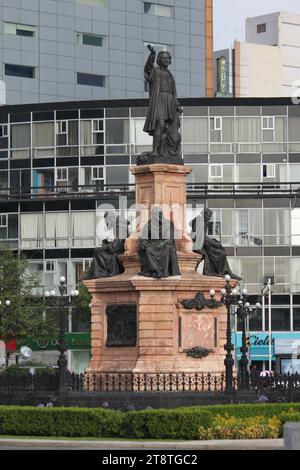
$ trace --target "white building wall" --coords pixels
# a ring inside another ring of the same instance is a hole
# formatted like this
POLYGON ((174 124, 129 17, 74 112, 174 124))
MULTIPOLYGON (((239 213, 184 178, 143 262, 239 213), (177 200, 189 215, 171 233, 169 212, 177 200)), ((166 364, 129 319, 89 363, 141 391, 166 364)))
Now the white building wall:
POLYGON ((246 19, 246 42, 268 45, 279 45, 279 20, 280 12, 274 13, 246 19), (266 23, 266 32, 262 33, 257 33, 257 25, 266 23))
MULTIPOLYGON (((282 12, 277 12, 272 14, 246 19, 246 42, 263 46, 273 46, 274 50, 278 45, 281 51, 281 71, 280 76, 282 81, 280 90, 278 89, 277 95, 272 94, 271 96, 292 96, 295 92, 296 82, 300 80, 300 15, 282 12), (266 23, 266 32, 262 33, 257 33, 257 25, 266 23)), ((272 54, 270 50, 256 49, 258 56, 252 65, 254 71, 256 62, 261 61, 262 70, 266 73, 268 73, 267 67, 274 69, 270 59, 277 53, 272 54), (262 58, 265 52, 265 59, 262 58), (268 67, 263 66, 268 64, 268 67)), ((251 69, 252 80, 255 82, 261 81, 262 72, 255 76, 251 69)), ((252 84, 252 89, 257 88, 258 92, 263 85, 259 83, 252 84)), ((271 95, 256 95, 250 94, 247 96, 269 96, 271 95)), ((276 61, 275 68, 278 65, 276 61)))
POLYGON ((280 96, 282 91, 282 81, 281 52, 280 48, 276 47, 246 43, 235 41, 236 61, 235 65, 236 85, 236 97, 269 97, 280 96))

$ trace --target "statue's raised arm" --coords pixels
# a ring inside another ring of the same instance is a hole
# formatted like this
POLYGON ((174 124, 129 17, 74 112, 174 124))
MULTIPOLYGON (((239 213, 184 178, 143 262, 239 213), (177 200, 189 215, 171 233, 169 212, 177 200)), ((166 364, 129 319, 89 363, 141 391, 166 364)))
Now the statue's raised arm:
POLYGON ((149 44, 147 47, 150 52, 150 54, 144 68, 144 73, 145 79, 146 81, 150 81, 150 78, 153 71, 156 57, 156 52, 152 45, 149 44))

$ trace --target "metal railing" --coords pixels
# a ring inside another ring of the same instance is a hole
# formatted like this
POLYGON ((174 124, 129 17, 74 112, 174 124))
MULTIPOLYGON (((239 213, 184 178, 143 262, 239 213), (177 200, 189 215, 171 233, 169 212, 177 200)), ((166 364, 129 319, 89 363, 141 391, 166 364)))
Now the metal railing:
MULTIPOLYGON (((160 392, 205 393, 214 392, 225 392, 225 373, 146 373, 116 372, 115 371, 84 374, 73 374, 66 377, 66 392, 106 392, 110 393, 117 392, 148 392, 155 393, 160 392)), ((266 377, 262 377, 258 374, 248 376, 246 380, 236 373, 233 378, 233 390, 238 391, 242 389, 260 395, 266 395, 270 401, 293 401, 295 397, 300 398, 300 374, 276 374, 266 377)), ((10 374, 3 371, 0 375, 0 392, 19 393, 58 392, 58 374, 10 374)))
MULTIPOLYGON (((239 197, 257 198, 278 197, 294 198, 300 195, 300 182, 271 182, 267 183, 253 182, 235 182, 225 183, 222 182, 218 183, 187 183, 187 193, 188 197, 214 198, 239 197)), ((73 185, 40 187, 0 188, 0 200, 45 200, 79 198, 96 198, 124 194, 133 196, 135 191, 135 184, 102 184, 100 185, 73 185)))
POLYGON ((55 392, 58 388, 58 374, 31 374, 31 373, 19 375, 17 374, 9 374, 4 372, 0 374, 0 392, 7 392, 16 393, 20 392, 25 393, 33 393, 45 391, 46 392, 55 392))

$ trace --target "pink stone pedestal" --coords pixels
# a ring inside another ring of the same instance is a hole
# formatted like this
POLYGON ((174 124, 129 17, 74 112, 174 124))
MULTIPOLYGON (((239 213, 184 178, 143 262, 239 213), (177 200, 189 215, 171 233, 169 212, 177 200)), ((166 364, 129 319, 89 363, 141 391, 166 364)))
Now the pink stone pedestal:
POLYGON ((141 373, 196 372, 224 372, 224 345, 226 341, 226 310, 223 306, 216 309, 206 308, 200 311, 184 309, 179 301, 194 298, 197 293, 202 292, 208 299, 210 289, 214 288, 218 293, 224 286, 224 279, 203 276, 195 272, 184 273, 180 276, 171 277, 164 279, 154 279, 139 276, 129 271, 117 277, 85 281, 85 285, 92 294, 92 357, 88 372, 137 372, 141 373), (106 308, 108 304, 127 304, 137 303, 137 342, 135 347, 106 347, 107 331, 106 308), (189 358, 184 350, 192 348, 197 346, 201 346, 214 351, 204 358, 189 358))
POLYGON ((186 178, 191 169, 182 165, 171 165, 156 164, 130 168, 136 179, 136 203, 145 205, 149 210, 148 218, 144 218, 136 232, 126 240, 125 254, 120 257, 126 271, 120 276, 84 281, 92 297, 92 356, 88 371, 89 374, 103 372, 170 373, 195 373, 208 372, 215 373, 224 372, 224 360, 225 356, 224 345, 226 341, 226 310, 224 306, 214 309, 206 308, 200 311, 184 309, 180 301, 187 299, 193 299, 198 292, 204 293, 205 298, 210 299, 209 290, 216 289, 216 299, 220 298, 220 290, 226 285, 223 278, 203 276, 195 272, 202 256, 192 251, 192 242, 185 228, 186 178), (138 254, 139 238, 143 226, 149 219, 152 205, 170 206, 170 211, 166 210, 165 216, 174 222, 175 227, 180 235, 176 241, 176 248, 181 275, 162 279, 157 279, 139 276, 140 262, 138 254), (131 347, 107 347, 107 306, 114 304, 137 304, 137 334, 136 345, 131 347), (188 357, 185 351, 195 347, 202 347, 213 350, 204 358, 188 357), (177 217, 175 223, 172 212, 174 205, 177 205, 177 217))

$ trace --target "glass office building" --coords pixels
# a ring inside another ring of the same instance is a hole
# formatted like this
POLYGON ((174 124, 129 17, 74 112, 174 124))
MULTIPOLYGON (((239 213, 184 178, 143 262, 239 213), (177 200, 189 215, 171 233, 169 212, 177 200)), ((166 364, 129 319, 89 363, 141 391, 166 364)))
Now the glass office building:
POLYGON ((0 104, 11 104, 84 100, 143 98, 147 96, 143 74, 143 67, 149 53, 147 44, 152 44, 157 51, 164 50, 170 51, 173 57, 172 70, 176 76, 179 96, 213 96, 213 69, 212 0, 156 0, 152 1, 136 0, 0 0, 0 104))
MULTIPOLYGON (((41 293, 58 285, 59 276, 66 276, 69 292, 78 285, 92 258, 93 248, 101 243, 103 232, 101 222, 104 208, 103 204, 126 208, 134 203, 134 182, 129 169, 138 154, 151 148, 151 139, 142 130, 146 113, 147 100, 96 101, 5 106, 0 109, 0 238, 15 252, 24 252, 29 260, 30 270, 39 274, 41 288, 35 293, 41 293)), ((184 111, 181 124, 182 146, 185 164, 193 169, 188 181, 188 203, 195 206, 212 208, 213 214, 209 229, 210 235, 219 239, 226 248, 233 271, 240 275, 254 303, 260 294, 262 286, 269 277, 272 281, 272 331, 293 338, 300 338, 300 108, 287 99, 198 99, 181 99, 184 111)), ((250 321, 250 330, 259 335, 268 334, 268 315, 262 314, 250 321)), ((81 331, 81 325, 70 321, 70 330, 81 331)), ((260 352, 256 360, 263 361, 265 356, 260 352)))

